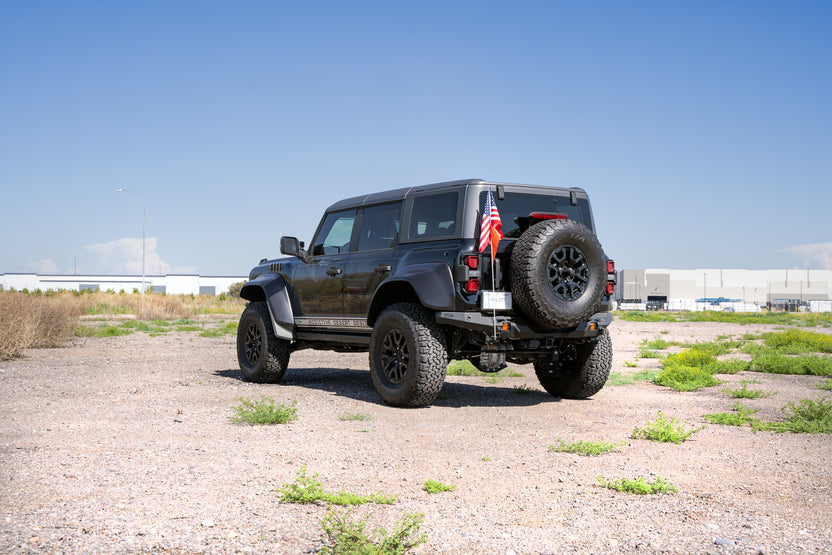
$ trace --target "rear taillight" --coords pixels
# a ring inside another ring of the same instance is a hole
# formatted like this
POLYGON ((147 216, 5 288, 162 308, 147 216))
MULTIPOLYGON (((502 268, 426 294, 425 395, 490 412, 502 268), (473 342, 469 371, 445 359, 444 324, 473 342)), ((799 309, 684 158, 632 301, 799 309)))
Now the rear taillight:
POLYGON ((606 288, 606 294, 612 296, 615 292, 615 286, 617 280, 615 270, 615 264, 613 260, 608 259, 606 262, 607 277, 606 288))
POLYGON ((479 254, 462 254, 454 269, 454 276, 459 285, 462 292, 468 294, 477 294, 481 289, 481 280, 482 276, 481 269, 481 259, 479 254))
POLYGON ((480 289, 480 279, 470 279, 463 284, 464 288, 467 293, 477 293, 480 289))

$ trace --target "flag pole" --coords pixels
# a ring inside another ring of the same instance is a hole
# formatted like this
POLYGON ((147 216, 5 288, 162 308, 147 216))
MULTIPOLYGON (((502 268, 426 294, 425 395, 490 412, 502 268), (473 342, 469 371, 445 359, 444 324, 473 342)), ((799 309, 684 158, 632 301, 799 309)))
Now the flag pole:
MULTIPOLYGON (((491 264, 492 286, 492 291, 496 291, 496 283, 494 259, 495 259, 495 246, 492 241, 491 249, 492 248, 491 264)), ((496 328, 497 328, 496 321, 496 308, 492 309, 493 317, 492 315, 493 327, 493 338, 496 342, 497 337, 496 328)))

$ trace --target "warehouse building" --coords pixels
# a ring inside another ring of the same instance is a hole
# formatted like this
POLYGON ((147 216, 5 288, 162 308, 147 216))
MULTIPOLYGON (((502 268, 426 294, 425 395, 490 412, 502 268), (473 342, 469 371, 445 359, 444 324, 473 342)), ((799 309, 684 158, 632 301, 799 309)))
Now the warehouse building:
MULTIPOLYGON (((0 287, 6 290, 48 291, 49 290, 134 292, 142 289, 142 276, 128 275, 58 275, 23 273, 0 274, 0 287)), ((230 285, 247 280, 248 276, 218 276, 178 275, 150 275, 145 277, 145 285, 148 292, 169 294, 218 295, 228 292, 230 285)))
POLYGON ((780 270, 701 269, 691 270, 647 269, 619 270, 616 297, 621 308, 685 310, 720 310, 753 311, 768 307, 789 310, 832 311, 832 271, 802 269, 780 270))

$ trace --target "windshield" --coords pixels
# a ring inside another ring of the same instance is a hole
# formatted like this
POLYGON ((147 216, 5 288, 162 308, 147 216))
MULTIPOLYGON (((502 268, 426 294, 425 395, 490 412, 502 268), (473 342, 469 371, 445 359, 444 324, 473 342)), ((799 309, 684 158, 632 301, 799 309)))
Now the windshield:
MULTIPOLYGON (((577 221, 592 229, 589 205, 586 199, 577 199, 577 205, 571 205, 569 196, 540 195, 506 192, 504 200, 496 200, 496 204, 502 223, 502 230, 505 237, 519 238, 525 228, 521 226, 521 218, 526 218, 533 212, 541 212, 562 214, 566 215, 568 219, 577 221)), ((480 193, 480 211, 484 206, 487 192, 480 193)))

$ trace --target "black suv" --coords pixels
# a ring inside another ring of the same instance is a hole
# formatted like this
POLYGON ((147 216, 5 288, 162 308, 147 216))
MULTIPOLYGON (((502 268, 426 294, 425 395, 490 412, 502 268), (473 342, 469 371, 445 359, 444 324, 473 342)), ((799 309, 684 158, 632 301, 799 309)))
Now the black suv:
POLYGON ((612 349, 607 327, 612 322, 611 301, 615 285, 614 262, 606 257, 595 235, 589 199, 583 190, 503 183, 472 179, 392 190, 343 200, 328 207, 307 250, 295 237, 281 237, 280 250, 287 258, 260 261, 240 293, 249 302, 241 317, 237 339, 238 360, 245 380, 276 383, 284 376, 291 352, 308 348, 344 352, 369 351, 370 376, 375 389, 386 403, 397 406, 429 405, 441 390, 449 359, 468 359, 484 372, 497 372, 508 362, 533 364, 541 385, 554 396, 585 399, 603 388, 611 367, 612 349), (480 228, 489 194, 499 212, 503 234, 492 259, 491 242, 480 252, 480 228))

